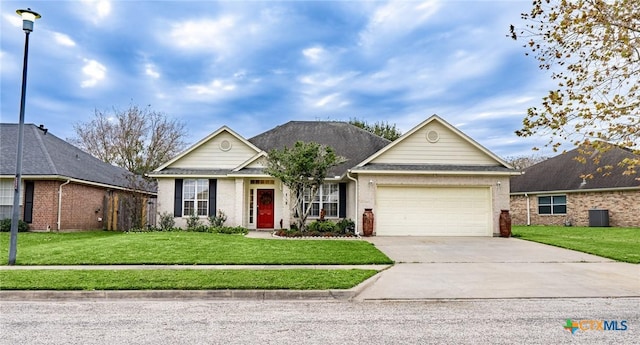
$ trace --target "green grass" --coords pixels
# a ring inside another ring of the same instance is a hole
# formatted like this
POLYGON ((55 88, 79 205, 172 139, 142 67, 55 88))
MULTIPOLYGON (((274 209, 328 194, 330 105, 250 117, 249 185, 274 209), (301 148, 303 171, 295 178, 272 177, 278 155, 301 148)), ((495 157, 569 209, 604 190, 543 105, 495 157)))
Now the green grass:
MULTIPOLYGON (((281 240, 247 238, 242 236, 189 232, 151 232, 129 233, 100 231, 70 233, 22 233, 18 234, 17 265, 93 265, 126 264, 274 264, 389 264, 393 262, 369 242, 350 240, 281 240)), ((0 233, 0 252, 8 253, 9 233, 0 233)), ((5 266, 8 260, 5 255, 0 262, 5 266)))
POLYGON ((375 270, 330 270, 308 269, 264 270, 217 270, 169 269, 166 270, 0 270, 0 290, 163 290, 179 289, 184 290, 253 289, 263 290, 270 289, 319 290, 334 289, 347 289, 353 287, 377 273, 375 270))
POLYGON ((609 258, 619 261, 634 263, 640 263, 640 228, 583 227, 545 226, 513 226, 512 230, 513 236, 523 239, 543 243, 609 258))

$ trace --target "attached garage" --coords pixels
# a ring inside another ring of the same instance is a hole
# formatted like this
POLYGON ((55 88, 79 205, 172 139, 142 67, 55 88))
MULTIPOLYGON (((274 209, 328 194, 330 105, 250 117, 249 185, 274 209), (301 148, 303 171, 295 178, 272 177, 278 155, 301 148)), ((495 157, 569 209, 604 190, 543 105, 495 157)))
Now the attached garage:
POLYGON ((493 232, 491 195, 489 187, 446 187, 424 186, 379 186, 376 191, 376 206, 374 210, 376 234, 380 236, 396 236, 400 235, 419 236, 491 236, 493 232))

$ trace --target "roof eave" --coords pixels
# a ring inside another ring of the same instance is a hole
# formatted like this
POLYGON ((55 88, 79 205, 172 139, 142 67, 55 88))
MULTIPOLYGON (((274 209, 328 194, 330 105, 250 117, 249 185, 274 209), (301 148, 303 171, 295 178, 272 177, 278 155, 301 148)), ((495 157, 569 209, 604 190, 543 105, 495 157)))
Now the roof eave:
POLYGON ((476 176, 480 175, 499 176, 511 176, 520 175, 520 172, 506 171, 457 171, 435 170, 367 170, 351 169, 350 172, 357 174, 365 174, 388 175, 439 175, 476 176))
POLYGON ((599 192, 603 192, 626 191, 640 191, 640 186, 636 186, 634 187, 613 187, 605 188, 583 189, 556 190, 542 191, 511 192, 510 195, 514 196, 519 195, 524 195, 528 194, 535 195, 549 194, 572 193, 576 193, 599 192))
MULTIPOLYGON (((22 175, 22 180, 53 180, 68 181, 76 183, 94 186, 103 188, 114 189, 125 191, 132 191, 142 193, 144 194, 157 195, 157 192, 140 190, 119 186, 97 182, 89 181, 61 175, 22 175)), ((15 176, 0 175, 0 178, 15 178, 15 176)))

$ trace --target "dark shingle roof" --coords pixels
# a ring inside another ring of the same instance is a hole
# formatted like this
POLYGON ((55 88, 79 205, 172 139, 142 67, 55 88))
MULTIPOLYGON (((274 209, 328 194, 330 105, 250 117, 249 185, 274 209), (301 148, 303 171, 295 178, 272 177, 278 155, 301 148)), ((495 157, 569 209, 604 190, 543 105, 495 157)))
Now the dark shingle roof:
POLYGON ((334 176, 342 176, 348 169, 353 167, 390 143, 390 141, 345 122, 323 121, 291 121, 249 139, 252 144, 267 152, 276 149, 281 149, 285 147, 292 147, 297 141, 314 142, 332 147, 338 155, 345 157, 347 161, 333 168, 329 173, 334 176))
MULTIPOLYGON (((98 159, 50 133, 46 133, 33 124, 26 124, 24 128, 22 177, 53 176, 58 176, 126 188, 130 185, 125 176, 133 175, 124 169, 104 162, 98 159)), ((0 124, 0 175, 15 175, 18 134, 18 124, 0 124)))
POLYGON ((582 190, 610 188, 617 188, 640 187, 640 181, 636 180, 639 175, 622 175, 623 169, 616 164, 625 158, 640 158, 640 157, 627 150, 614 146, 603 154, 600 162, 600 166, 610 165, 615 167, 607 177, 596 171, 597 167, 589 157, 585 164, 574 159, 580 155, 579 149, 575 149, 546 160, 525 169, 524 175, 512 177, 510 185, 512 193, 547 191, 559 191, 582 190), (582 186, 583 180, 580 175, 593 174, 593 179, 587 179, 582 186))

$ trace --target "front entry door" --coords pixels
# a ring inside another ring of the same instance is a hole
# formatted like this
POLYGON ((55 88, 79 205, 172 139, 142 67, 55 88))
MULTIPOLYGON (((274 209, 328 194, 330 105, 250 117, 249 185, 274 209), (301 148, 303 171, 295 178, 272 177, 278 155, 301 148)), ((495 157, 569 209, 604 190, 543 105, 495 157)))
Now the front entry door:
POLYGON ((257 189, 257 228, 274 228, 274 189, 257 189))

